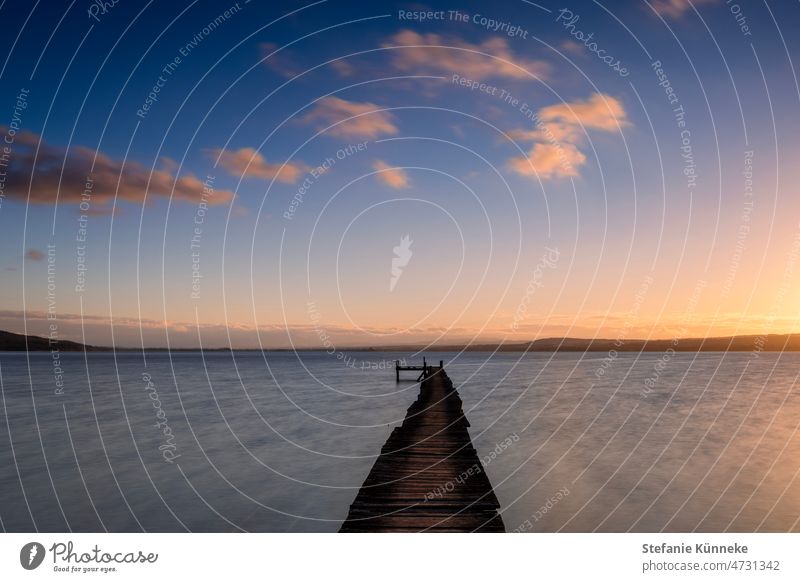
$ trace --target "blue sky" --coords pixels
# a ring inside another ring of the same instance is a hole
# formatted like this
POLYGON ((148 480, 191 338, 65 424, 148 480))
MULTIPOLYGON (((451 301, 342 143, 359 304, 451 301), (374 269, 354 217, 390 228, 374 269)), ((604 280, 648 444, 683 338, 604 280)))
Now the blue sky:
POLYGON ((102 13, 89 2, 5 3, 0 10, 5 31, 0 124, 6 136, 17 106, 23 130, 13 144, 10 177, 0 209, 2 328, 46 332, 47 244, 55 244, 59 333, 68 338, 108 343, 112 319, 120 344, 196 345, 199 337, 212 344, 255 345, 258 329, 266 345, 315 345, 320 335, 308 316, 308 301, 316 302, 328 332, 342 344, 446 338, 530 338, 545 335, 619 335, 642 279, 656 279, 633 327, 637 335, 674 336, 699 281, 709 284, 692 313, 692 334, 748 332, 794 330, 794 277, 786 275, 798 222, 798 88, 791 61, 799 56, 794 32, 800 16, 791 3, 737 4, 718 1, 527 2, 363 3, 331 1, 314 3, 121 2, 102 13), (88 223, 86 290, 75 293, 80 197, 89 168, 95 173, 88 223), (392 249, 406 233, 412 237, 414 254, 395 290, 387 290, 392 249), (546 269, 532 299, 527 291, 546 248, 559 249, 559 264, 546 269), (199 208, 204 213, 199 256, 194 264, 190 244, 199 208), (684 174, 682 130, 688 130, 695 180, 684 174), (658 60, 679 101, 671 105, 652 64, 658 60), (752 150, 753 194, 747 198, 742 170, 752 150), (202 293, 192 298, 192 264, 200 265, 202 293), (199 205, 209 175, 214 191, 207 211, 199 205), (426 22, 402 17, 400 11, 443 15, 426 22), (285 215, 306 179, 310 184, 289 220, 285 215), (596 52, 623 63, 629 74, 623 77, 596 52), (318 178, 309 172, 329 158, 337 161, 318 178), (472 89, 453 82, 453 74, 487 87, 472 89), (88 318, 88 337, 78 337, 81 309, 88 318), (137 115, 156 86, 159 94, 146 113, 137 115), (677 126, 675 104, 684 107, 686 127, 677 126), (21 110, 17 98, 22 89, 30 91, 21 110), (519 304, 532 303, 520 322, 519 304), (450 19, 455 8, 468 22, 450 19), (481 17, 498 22, 494 32, 481 17))

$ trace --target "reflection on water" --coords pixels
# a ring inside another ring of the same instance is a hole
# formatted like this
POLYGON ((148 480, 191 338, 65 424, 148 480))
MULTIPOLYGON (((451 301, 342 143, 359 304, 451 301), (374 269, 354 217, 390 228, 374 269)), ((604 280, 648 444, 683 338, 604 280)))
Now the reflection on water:
MULTIPOLYGON (((0 517, 5 530, 25 531, 183 531, 336 531, 392 427, 401 422, 418 389, 412 382, 395 383, 391 362, 403 354, 370 352, 350 354, 348 361, 323 353, 275 353, 215 353, 139 354, 65 354, 61 359, 66 384, 63 395, 57 395, 51 355, 0 353, 3 395, 0 434, 0 517)), ((800 404, 796 382, 800 354, 678 354, 665 359, 662 354, 624 355, 604 362, 602 354, 428 354, 431 360, 445 359, 449 374, 461 393, 473 438, 501 502, 507 529, 523 531, 777 531, 800 530, 799 438, 800 404), (498 448, 511 434, 513 445, 498 448)))

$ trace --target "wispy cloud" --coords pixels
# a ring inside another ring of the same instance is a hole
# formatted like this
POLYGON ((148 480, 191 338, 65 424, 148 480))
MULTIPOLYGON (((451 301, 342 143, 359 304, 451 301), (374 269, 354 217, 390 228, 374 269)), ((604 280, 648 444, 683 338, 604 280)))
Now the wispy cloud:
POLYGON ((268 42, 264 42, 259 45, 262 55, 264 65, 280 75, 287 78, 293 78, 302 72, 304 68, 296 62, 293 56, 287 49, 279 50, 278 45, 268 42))
POLYGON ((477 80, 492 78, 530 79, 532 74, 540 78, 547 78, 551 65, 541 60, 523 58, 512 53, 507 40, 498 37, 487 40, 479 44, 470 43, 454 36, 445 37, 434 33, 420 34, 411 30, 402 30, 385 43, 384 47, 405 47, 392 50, 391 63, 397 70, 422 74, 439 73, 449 76, 455 73, 477 80))
POLYGON ((44 252, 34 248, 30 248, 25 254, 25 258, 34 261, 42 261, 45 257, 44 252))
POLYGON ((526 157, 514 157, 509 162, 509 167, 521 175, 534 176, 544 180, 562 177, 575 177, 579 175, 577 168, 586 162, 586 157, 575 145, 568 143, 556 144, 536 143, 526 157))
POLYGON ((559 124, 562 128, 581 127, 606 131, 615 131, 627 125, 626 113, 622 104, 617 98, 604 94, 596 93, 586 100, 579 100, 568 103, 562 103, 542 108, 537 115, 546 123, 559 124))
POLYGON ((692 5, 697 6, 704 4, 715 4, 720 3, 719 0, 651 0, 650 4, 655 11, 660 15, 672 18, 679 18, 687 11, 691 9, 692 5))
POLYGON ((77 206, 75 209, 76 213, 94 217, 99 217, 118 216, 123 214, 122 208, 118 206, 114 207, 109 205, 103 205, 101 206, 92 206, 88 209, 80 210, 77 206))
POLYGON ((356 67, 349 62, 343 59, 332 61, 330 66, 342 77, 349 77, 354 75, 356 71, 356 67))
POLYGON ((245 147, 237 150, 212 149, 208 152, 214 159, 218 159, 218 164, 231 174, 238 177, 256 178, 270 180, 274 178, 283 183, 295 183, 307 168, 303 163, 269 163, 255 148, 245 147))
POLYGON ((393 189, 401 189, 409 187, 410 183, 406 172, 399 168, 391 166, 382 160, 376 160, 373 164, 372 168, 378 171, 376 177, 393 189))
MULTIPOLYGON (((290 323, 260 324, 253 322, 232 322, 228 325, 213 323, 197 323, 190 321, 168 321, 157 319, 127 317, 115 313, 113 319, 103 315, 58 312, 59 339, 75 341, 100 346, 136 347, 141 345, 142 337, 147 347, 162 347, 167 345, 167 335, 172 348, 197 347, 199 335, 205 348, 229 346, 236 348, 281 347, 292 345, 296 347, 320 347, 322 343, 319 336, 320 324, 311 321, 290 323)), ((391 334, 396 338, 405 334, 405 328, 386 326, 381 327, 363 325, 356 329, 351 325, 324 322, 324 331, 337 347, 374 344, 376 335, 391 334)), ((49 326, 52 322, 45 311, 30 311, 0 310, 0 330, 22 333, 47 337, 50 332, 49 326)))
POLYGON ((584 56, 586 53, 584 45, 582 45, 572 40, 567 39, 561 43, 560 48, 564 51, 572 54, 576 56, 584 56))
POLYGON ((393 115, 386 111, 380 111, 380 106, 369 102, 357 102, 349 101, 336 97, 330 96, 321 99, 310 113, 305 116, 303 120, 310 123, 316 123, 320 129, 330 126, 325 133, 330 135, 348 138, 375 138, 383 134, 392 135, 396 134, 399 130, 395 123, 393 115))
POLYGON ((623 105, 618 99, 604 94, 596 93, 588 99, 548 106, 541 109, 536 114, 533 128, 513 130, 509 132, 510 137, 524 141, 534 141, 533 145, 527 156, 513 158, 508 162, 511 169, 523 175, 547 179, 579 176, 578 168, 586 163, 586 157, 579 147, 584 143, 587 131, 592 130, 614 132, 629 125, 623 105))
MULTIPOLYGON (((616 338, 623 329, 627 340, 641 338, 706 337, 712 329, 714 336, 764 333, 764 322, 770 320, 770 333, 798 333, 796 315, 775 317, 763 315, 732 313, 706 315, 696 314, 688 324, 684 313, 666 314, 656 318, 643 317, 632 326, 629 312, 597 312, 599 313, 530 314, 531 323, 521 323, 515 332, 509 333, 510 313, 494 319, 490 326, 419 326, 409 329, 392 326, 363 326, 358 328, 326 321, 324 329, 334 344, 341 347, 396 344, 439 340, 453 343, 497 340, 501 338, 516 342, 558 336, 616 338), (391 338, 375 339, 386 334, 393 334, 391 338)), ((223 324, 168 321, 115 315, 113 319, 100 315, 65 313, 59 313, 59 338, 67 340, 80 341, 95 345, 137 347, 143 337, 146 346, 165 346, 167 334, 170 345, 175 348, 196 347, 200 335, 206 348, 231 345, 235 348, 274 347, 320 347, 319 325, 311 322, 264 324, 245 322, 223 324)), ((48 336, 51 322, 44 311, 23 311, 0 310, 0 329, 22 334, 26 328, 31 335, 48 336)))
MULTIPOLYGON (((69 149, 48 144, 37 135, 30 132, 20 132, 16 137, 12 159, 7 178, 5 191, 9 199, 28 201, 28 190, 30 185, 30 202, 36 204, 79 203, 87 187, 87 179, 92 178, 91 197, 92 205, 101 205, 110 203, 116 193, 120 200, 135 203, 143 203, 147 198, 171 196, 173 200, 199 202, 203 196, 203 182, 190 173, 179 176, 167 169, 150 170, 138 162, 116 160, 96 150, 80 146, 69 149), (37 143, 40 147, 36 156, 37 143)), ((207 202, 211 204, 225 204, 234 197, 233 191, 219 190, 207 202)), ((0 125, 0 133, 7 133, 7 128, 0 125)))

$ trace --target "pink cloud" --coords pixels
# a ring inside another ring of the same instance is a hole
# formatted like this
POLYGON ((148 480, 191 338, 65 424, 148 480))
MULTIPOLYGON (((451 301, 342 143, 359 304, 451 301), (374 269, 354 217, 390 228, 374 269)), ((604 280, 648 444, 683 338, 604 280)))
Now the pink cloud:
POLYGON ((538 177, 542 179, 550 179, 560 177, 575 177, 579 175, 577 168, 586 162, 586 157, 575 145, 567 143, 557 144, 535 143, 526 157, 515 157, 510 160, 509 166, 519 174, 538 177))
POLYGON ((28 250, 25 254, 25 258, 34 261, 41 261, 45 258, 45 254, 41 251, 33 248, 28 250))
POLYGON ((509 131, 508 135, 513 139, 535 142, 527 156, 513 158, 508 162, 511 169, 523 175, 547 179, 579 176, 578 169, 586 163, 587 158, 579 148, 584 142, 588 130, 614 132, 630 125, 627 119, 623 104, 617 99, 597 92, 588 99, 548 106, 538 110, 534 120, 534 127, 509 131))
POLYGON ((283 183, 295 183, 303 172, 307 169, 303 164, 297 163, 269 163, 255 148, 246 147, 231 151, 219 149, 215 149, 208 151, 214 158, 218 158, 218 164, 234 176, 270 180, 274 178, 283 183))
MULTIPOLYGON (((189 202, 199 202, 203 196, 203 182, 191 174, 176 176, 173 169, 150 170, 137 162, 116 160, 96 150, 80 146, 69 149, 49 145, 37 135, 30 132, 20 132, 15 139, 6 185, 6 194, 11 200, 28 201, 28 190, 30 185, 30 202, 36 204, 72 204, 80 202, 87 187, 87 179, 91 178, 91 202, 92 206, 110 204, 116 193, 120 200, 141 204, 148 198, 160 197, 189 202), (34 165, 35 148, 38 144, 39 148, 34 165)), ((206 201, 210 204, 223 204, 229 202, 234 196, 233 192, 221 190, 206 201)), ((0 132, 5 132, 6 128, 0 125, 0 132)))
POLYGON ((596 93, 586 100, 579 100, 569 103, 562 103, 542 108, 537 115, 543 122, 551 122, 583 127, 587 129, 596 129, 604 131, 615 131, 628 124, 626 117, 626 113, 622 104, 618 99, 604 94, 596 93))
POLYGON ((349 77, 355 75, 356 69, 352 64, 348 62, 343 59, 334 60, 330 65, 340 76, 345 77, 349 77))
POLYGON ((400 131, 394 122, 394 116, 386 111, 379 111, 379 106, 369 102, 352 102, 337 97, 329 96, 320 100, 312 111, 302 119, 307 122, 318 123, 321 129, 330 126, 325 133, 329 135, 351 138, 375 138, 382 134, 393 135, 400 131))
POLYGON ((651 0, 651 6, 658 14, 672 18, 679 18, 687 11, 691 9, 692 4, 697 6, 704 4, 719 3, 718 0, 693 0, 693 3, 688 0, 651 0))
POLYGON ((376 160, 372 167, 379 172, 376 175, 376 177, 393 189, 401 189, 409 187, 409 179, 405 171, 399 168, 393 167, 381 160, 376 160))
POLYGON ((411 30, 402 30, 393 36, 383 47, 406 47, 392 51, 392 65, 402 71, 421 74, 430 73, 439 73, 449 76, 455 73, 477 80, 483 80, 489 78, 530 79, 532 75, 541 78, 546 78, 550 70, 549 64, 541 60, 525 59, 513 54, 506 39, 498 37, 487 40, 479 44, 473 44, 455 37, 444 37, 434 33, 420 34, 411 30))
POLYGON ((565 40, 560 46, 563 51, 570 53, 576 56, 583 56, 586 54, 584 45, 582 45, 572 40, 565 40))

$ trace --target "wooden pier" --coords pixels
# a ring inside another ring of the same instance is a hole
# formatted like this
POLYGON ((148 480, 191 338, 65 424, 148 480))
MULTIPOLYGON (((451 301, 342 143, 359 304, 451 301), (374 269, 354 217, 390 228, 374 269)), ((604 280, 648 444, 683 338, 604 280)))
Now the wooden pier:
POLYGON ((408 410, 402 425, 394 429, 358 493, 341 528, 340 532, 505 532, 504 524, 498 511, 499 504, 476 451, 472 445, 468 430, 469 424, 463 413, 461 399, 444 370, 442 361, 439 366, 428 366, 424 360, 421 367, 395 365, 398 382, 401 370, 419 370, 420 391, 417 399, 408 410))

